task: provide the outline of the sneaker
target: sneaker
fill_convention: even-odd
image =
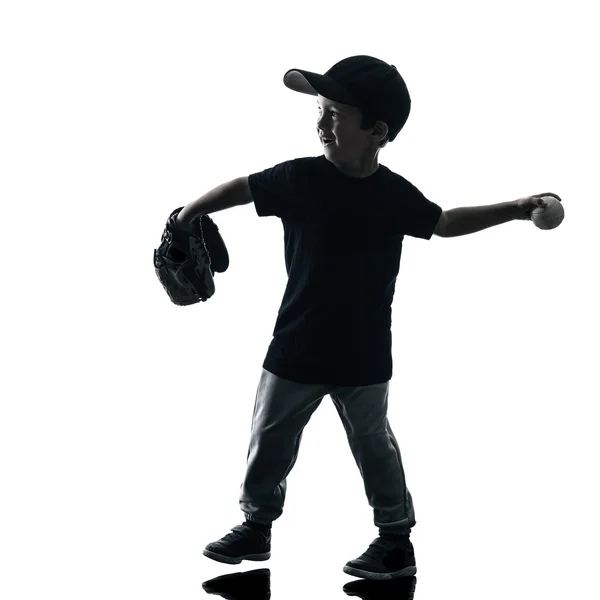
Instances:
[[[246,525],[239,525],[232,528],[232,532],[226,535],[218,541],[208,544],[202,553],[208,557],[219,562],[230,564],[239,564],[242,560],[259,561],[264,561],[270,559],[271,541],[271,533],[255,530]]]
[[[385,580],[416,575],[417,572],[413,546],[408,538],[395,542],[378,537],[360,557],[347,563],[343,570],[346,574],[362,578],[374,580]]]

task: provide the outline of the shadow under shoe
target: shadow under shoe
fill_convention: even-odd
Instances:
[[[209,594],[219,595],[227,600],[269,600],[271,596],[270,583],[270,569],[258,569],[252,571],[236,573],[222,576],[207,581],[202,584],[202,588]]]
[[[223,563],[230,564],[239,564],[242,560],[259,561],[264,561],[270,559],[271,541],[271,531],[265,532],[256,530],[244,524],[233,527],[230,533],[226,535],[218,541],[208,544],[203,552],[204,556]]]
[[[376,581],[370,580],[359,580],[348,583],[343,586],[343,590],[347,595],[360,597],[363,600],[414,600],[417,578],[413,576],[396,579]]]

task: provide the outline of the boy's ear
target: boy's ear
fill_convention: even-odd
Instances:
[[[381,138],[380,139],[379,141],[381,141],[385,138],[388,133],[389,129],[387,124],[385,122],[381,121],[377,121],[374,127],[373,134],[374,135]]]

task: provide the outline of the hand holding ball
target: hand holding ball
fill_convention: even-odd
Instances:
[[[532,209],[531,214],[531,220],[538,228],[547,230],[556,228],[560,225],[564,218],[564,209],[561,201],[559,197],[555,195],[544,194],[537,197],[545,201],[545,206],[538,206]]]

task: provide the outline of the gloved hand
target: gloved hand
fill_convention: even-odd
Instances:
[[[176,217],[184,207],[180,207],[172,212],[168,219],[158,248],[154,250],[154,265],[157,276],[172,302],[177,305],[183,306],[205,301],[214,295],[215,287],[213,276],[215,272],[225,272],[229,265],[228,251],[216,225],[208,215],[202,215],[191,222],[189,230],[182,227],[177,223]]]

